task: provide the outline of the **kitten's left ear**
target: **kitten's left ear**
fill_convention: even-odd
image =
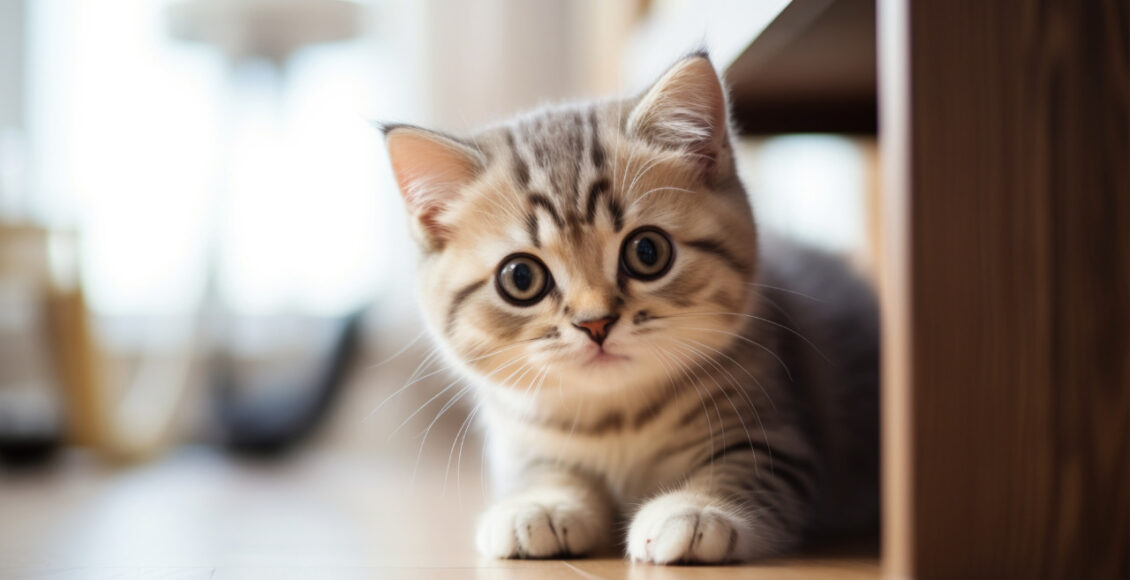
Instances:
[[[451,232],[451,226],[446,218],[448,211],[460,198],[464,188],[472,182],[482,170],[483,160],[476,149],[446,135],[413,126],[395,125],[382,128],[394,174],[414,225],[414,235],[423,247],[435,250],[443,247]]]
[[[707,175],[713,175],[720,166],[729,163],[729,138],[727,106],[724,88],[706,53],[699,53],[683,59],[666,72],[642,97],[629,116],[627,127],[628,133],[650,141],[662,147],[683,150],[700,157]]]

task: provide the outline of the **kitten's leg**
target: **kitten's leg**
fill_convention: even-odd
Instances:
[[[523,483],[519,491],[497,502],[482,515],[478,524],[477,545],[481,555],[500,558],[542,558],[556,556],[588,554],[609,541],[612,522],[612,509],[607,494],[599,483],[583,475],[552,466],[540,466],[527,471],[522,477]]]
[[[656,497],[647,502],[633,518],[628,535],[628,554],[631,560],[664,564],[680,562],[715,563],[752,560],[783,552],[797,543],[808,512],[813,481],[807,469],[778,461],[770,469],[767,457],[759,455],[748,446],[737,445],[728,453],[694,472],[683,487]]]

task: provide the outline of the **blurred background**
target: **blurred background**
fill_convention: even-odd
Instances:
[[[762,223],[846,256],[870,275],[875,243],[874,6],[862,1],[854,12],[826,15],[832,27],[860,21],[870,41],[810,47],[843,53],[871,69],[816,70],[797,54],[784,72],[766,69],[765,54],[787,52],[787,42],[750,52],[750,44],[784,12],[789,0],[575,0],[114,0],[0,0],[0,569],[67,569],[78,577],[118,568],[198,571],[200,566],[371,564],[374,543],[401,541],[392,561],[421,563],[427,543],[398,536],[388,522],[407,517],[402,499],[424,490],[445,507],[457,556],[470,551],[469,523],[483,497],[477,431],[466,421],[469,408],[422,332],[413,291],[415,253],[375,121],[407,122],[459,132],[547,103],[641,91],[681,54],[705,44],[732,85],[742,171]],[[861,113],[818,134],[805,117],[773,105],[801,92],[820,110],[866,102]],[[808,85],[815,77],[837,85],[826,95]]]

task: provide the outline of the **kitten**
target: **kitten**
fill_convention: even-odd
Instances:
[[[501,498],[481,517],[476,540],[481,553],[503,559],[591,554],[623,541],[630,559],[654,563],[747,561],[791,550],[807,536],[873,525],[878,515],[877,314],[870,290],[835,259],[758,235],[747,196],[736,173],[725,91],[706,53],[695,53],[678,62],[640,97],[539,111],[463,139],[401,124],[385,127],[388,151],[421,251],[420,293],[427,321],[447,355],[475,381],[484,419],[491,470]]]

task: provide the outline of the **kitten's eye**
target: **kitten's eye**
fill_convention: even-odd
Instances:
[[[635,278],[646,281],[660,278],[668,271],[673,261],[673,249],[669,238],[666,233],[655,227],[647,226],[634,231],[625,239],[621,251],[621,265],[625,273]]]
[[[537,258],[529,254],[513,254],[502,261],[495,278],[497,290],[502,297],[511,303],[520,306],[530,306],[540,301],[552,287],[553,280],[544,264]]]

